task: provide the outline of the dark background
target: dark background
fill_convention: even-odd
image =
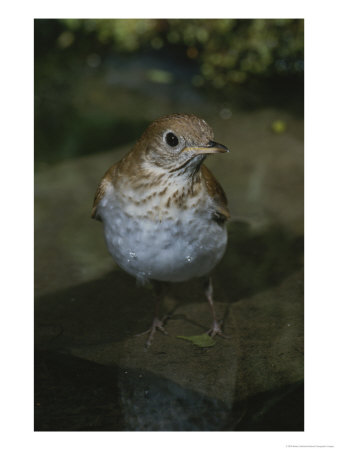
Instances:
[[[59,20],[35,20],[35,119],[36,164],[49,163],[136,141],[149,121],[162,112],[164,101],[169,110],[182,104],[193,111],[195,102],[204,101],[252,110],[264,105],[277,106],[301,114],[303,110],[303,20],[260,20],[164,20],[94,20],[63,19]],[[147,100],[153,97],[154,113],[150,113]]]

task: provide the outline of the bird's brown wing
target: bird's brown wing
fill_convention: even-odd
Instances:
[[[201,168],[203,178],[204,178],[209,195],[213,198],[215,205],[215,209],[213,212],[213,219],[217,222],[223,223],[231,217],[228,207],[228,203],[226,195],[223,190],[221,186],[210,171],[204,164]]]
[[[115,164],[109,168],[101,180],[97,188],[95,196],[91,213],[91,217],[94,219],[102,221],[101,220],[101,219],[97,212],[97,208],[99,203],[103,197],[106,191],[107,187],[111,184],[115,174],[115,171],[117,164]]]

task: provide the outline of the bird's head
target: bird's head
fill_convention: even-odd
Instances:
[[[189,174],[196,173],[207,155],[212,154],[228,152],[228,148],[214,141],[214,133],[210,126],[203,120],[194,115],[188,114],[173,114],[155,120],[146,130],[138,142],[136,148],[143,153],[143,159],[145,164],[151,168],[159,168],[172,173],[183,174]]]

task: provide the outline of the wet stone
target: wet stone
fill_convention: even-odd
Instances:
[[[203,279],[166,286],[162,314],[170,315],[165,325],[168,335],[157,332],[150,348],[145,351],[146,336],[135,336],[151,326],[154,307],[152,292],[145,286],[136,286],[135,280],[117,267],[106,250],[101,223],[90,219],[91,204],[98,181],[108,167],[124,155],[128,147],[65,161],[39,170],[36,175],[35,226],[35,343],[36,349],[35,430],[123,430],[170,431],[257,430],[294,431],[303,429],[303,161],[302,121],[284,112],[264,109],[248,113],[233,113],[225,130],[223,118],[204,117],[213,125],[217,139],[231,147],[232,153],[206,160],[208,165],[227,192],[232,218],[228,228],[229,241],[225,256],[213,273],[216,312],[219,319],[223,319],[224,334],[229,338],[216,337],[214,347],[201,348],[176,336],[195,336],[207,331],[211,324],[211,314],[203,293]],[[289,125],[284,133],[276,135],[269,129],[273,117],[281,118]]]

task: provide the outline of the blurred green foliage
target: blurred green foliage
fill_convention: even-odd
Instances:
[[[193,85],[200,86],[206,83],[211,84],[215,89],[221,88],[230,83],[242,84],[251,77],[269,77],[277,75],[302,76],[303,72],[304,26],[304,21],[300,19],[117,19],[60,19],[65,31],[58,38],[59,46],[67,47],[72,45],[77,33],[87,34],[98,41],[102,46],[108,46],[114,51],[130,53],[149,48],[159,50],[165,47],[174,47],[184,53],[188,59],[195,60],[199,66],[201,72],[192,79]]]
[[[218,105],[224,119],[224,112],[238,104],[245,108],[257,108],[260,104],[285,105],[293,110],[295,101],[303,104],[303,20],[296,19],[77,19],[35,19],[35,159],[39,167],[56,161],[122,145],[135,141],[153,117],[182,109],[186,112],[198,112],[197,102]],[[280,124],[274,132],[282,132]]]

